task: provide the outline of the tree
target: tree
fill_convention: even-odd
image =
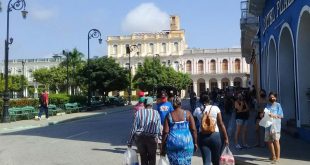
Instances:
[[[52,78],[51,80],[52,75],[51,71],[47,68],[43,68],[36,70],[33,72],[33,76],[36,81],[37,82],[38,82],[44,85],[45,87],[46,89],[47,87],[47,90],[52,82]]]
[[[111,91],[119,90],[123,90],[127,88],[129,83],[128,72],[129,71],[125,69],[120,67],[118,63],[116,63],[114,59],[106,57],[101,57],[103,58],[94,59],[90,60],[89,67],[89,71],[87,65],[82,69],[79,76],[81,81],[86,85],[88,84],[88,80],[89,76],[91,80],[91,90],[93,91],[97,91],[101,94],[106,95]]]
[[[177,89],[178,90],[186,89],[186,87],[190,84],[191,80],[188,74],[186,74],[179,72],[175,71],[173,68],[164,66],[161,64],[159,59],[157,58],[149,59],[151,58],[146,58],[143,65],[142,66],[138,68],[137,72],[133,79],[135,87],[145,91],[152,92],[157,88],[163,86],[171,86]]]
[[[65,86],[66,78],[66,71],[64,67],[54,67],[50,69],[51,79],[52,80],[50,86],[51,84],[51,89],[53,89],[57,94],[59,91],[61,86]]]
[[[69,84],[72,88],[71,89],[74,94],[76,90],[76,87],[82,85],[80,84],[79,83],[79,78],[77,73],[84,67],[86,62],[83,60],[84,54],[80,52],[75,48],[70,52],[66,52],[68,53],[68,59],[67,59],[62,62],[61,62],[59,66],[64,68],[68,67],[67,66],[68,63],[69,77]]]

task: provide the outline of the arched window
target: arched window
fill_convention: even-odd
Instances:
[[[189,59],[186,63],[186,73],[191,73],[192,71],[191,61]]]
[[[222,63],[222,73],[228,73],[228,60],[226,59],[224,59]]]
[[[176,54],[179,50],[179,46],[178,42],[174,42],[174,51]]]
[[[203,66],[203,62],[204,61],[200,60],[198,62],[198,74],[203,74],[203,70],[204,70]]]
[[[167,47],[166,49],[166,43],[162,43],[162,53],[166,53],[167,49],[166,51]]]
[[[210,63],[210,73],[216,73],[216,62],[213,58]]]
[[[138,52],[137,54],[141,54],[142,53],[142,49],[141,44],[137,44]]]
[[[236,73],[240,73],[240,59],[236,59],[235,62],[235,71]]]
[[[151,43],[149,45],[149,53],[154,54],[154,45],[155,44]]]
[[[177,71],[179,71],[179,63],[180,62],[176,61],[174,63],[174,69]]]
[[[116,55],[117,53],[118,55],[118,46],[117,45],[113,45],[113,49],[112,54]]]

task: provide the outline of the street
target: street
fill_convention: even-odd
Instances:
[[[0,139],[0,159],[1,165],[74,165],[122,165],[123,155],[126,149],[126,143],[131,127],[131,122],[133,117],[131,111],[125,111],[102,116],[95,117],[63,124],[6,134],[1,134]],[[193,159],[193,164],[202,164],[200,157],[194,156]]]

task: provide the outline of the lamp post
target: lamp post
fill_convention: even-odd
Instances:
[[[158,57],[159,59],[159,54],[153,54],[153,71],[155,71],[155,65],[156,63],[155,62],[157,61],[155,61]],[[153,78],[154,83],[153,81],[153,96],[155,96],[155,90],[157,87],[157,83],[155,81],[155,75]]]
[[[88,56],[87,61],[88,81],[88,98],[87,102],[89,109],[91,105],[91,83],[90,68],[89,64],[90,60],[90,39],[94,38],[98,38],[99,44],[103,43],[102,42],[101,33],[99,30],[95,29],[91,29],[88,33]]]
[[[5,46],[4,70],[5,74],[4,72],[5,85],[4,94],[3,101],[4,99],[2,118],[2,122],[6,123],[10,121],[8,109],[9,109],[9,100],[8,81],[8,67],[9,49],[9,45],[13,43],[13,38],[9,38],[9,15],[11,11],[16,10],[21,10],[23,18],[25,19],[28,12],[25,10],[26,4],[24,0],[10,0],[7,7],[7,31],[6,35]]]
[[[126,45],[126,54],[128,55],[129,61],[129,81],[128,96],[128,105],[132,105],[131,100],[132,90],[131,85],[132,87],[132,80],[131,76],[132,78],[131,67],[131,52],[135,51],[139,48],[138,47],[137,45]]]
[[[71,54],[71,52],[67,52],[64,50],[63,49],[62,55],[66,56],[66,66],[67,74],[66,79],[67,77],[66,83],[67,95],[69,95],[69,57]]]
[[[22,95],[21,95],[23,99],[24,97],[24,82],[25,76],[24,67],[26,62],[24,61],[26,60],[22,60],[22,76],[21,81],[22,85],[21,83],[22,89]]]

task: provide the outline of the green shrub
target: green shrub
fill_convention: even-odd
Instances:
[[[87,97],[86,96],[78,95],[72,95],[71,97],[70,95],[69,102],[72,103],[76,102],[82,105],[86,105],[87,103]]]
[[[11,99],[9,102],[9,107],[17,107],[32,106],[36,108],[40,107],[39,106],[39,101],[38,99],[26,98],[24,99]],[[3,107],[3,103],[4,103],[2,99],[0,99],[0,114],[2,114]]]
[[[65,94],[50,94],[49,97],[49,104],[62,105],[69,102],[69,96]]]

